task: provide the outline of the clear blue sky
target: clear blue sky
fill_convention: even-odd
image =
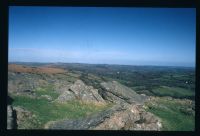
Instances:
[[[113,64],[144,65],[156,65],[179,66],[195,66],[195,53],[196,31],[196,21],[195,19],[196,13],[195,9],[189,8],[180,8],[176,9],[170,8],[110,8],[103,7],[99,8],[91,7],[9,7],[9,61],[38,62],[76,62],[80,63]]]

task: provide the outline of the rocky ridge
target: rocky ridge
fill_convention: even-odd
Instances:
[[[67,119],[56,121],[52,121],[46,124],[45,127],[47,129],[66,129],[87,130],[160,130],[162,127],[161,120],[150,113],[145,111],[143,108],[143,103],[147,100],[148,96],[143,96],[136,93],[132,90],[122,85],[115,81],[101,84],[103,91],[103,99],[99,93],[98,95],[98,90],[84,84],[81,80],[77,80],[69,89],[59,96],[57,100],[62,102],[70,100],[79,99],[83,101],[86,100],[90,102],[110,102],[115,103],[113,107],[102,112],[85,118],[73,119]]]
[[[116,105],[109,109],[97,114],[84,118],[77,119],[73,120],[68,119],[59,121],[50,122],[46,124],[45,128],[48,129],[66,129],[85,130],[159,130],[162,128],[162,124],[160,123],[160,119],[156,117],[152,114],[144,111],[140,106],[136,105],[131,105],[123,103]]]
[[[41,87],[49,84],[53,85],[54,91],[58,92],[60,95],[54,100],[55,102],[62,103],[74,100],[82,101],[88,103],[113,103],[114,106],[111,108],[94,115],[91,115],[85,118],[79,118],[79,119],[63,119],[63,120],[52,121],[47,123],[45,126],[46,129],[79,129],[79,130],[160,130],[162,128],[162,125],[160,119],[148,112],[145,111],[142,106],[146,100],[149,98],[147,96],[139,95],[135,91],[117,82],[116,81],[102,82],[99,86],[100,88],[94,88],[93,86],[86,85],[82,80],[78,79],[75,82],[69,82],[70,81],[62,80],[66,78],[66,75],[58,75],[54,76],[50,74],[46,75],[45,74],[33,74],[33,73],[14,73],[14,72],[9,72],[8,92],[10,93],[28,94],[28,95],[34,96],[34,88]],[[31,125],[34,125],[35,122],[37,122],[37,119],[34,117],[34,114],[21,107],[13,107],[8,105],[7,110],[8,111],[7,123],[8,123],[7,128],[12,129],[12,128],[27,128],[24,126],[24,124]],[[47,99],[51,101],[52,99],[50,96],[47,95],[42,95],[40,96],[41,99]],[[27,122],[28,119],[29,121],[32,120],[31,125]],[[16,115],[14,115],[14,112]],[[26,118],[27,120],[24,120]]]
[[[147,98],[147,96],[140,95],[136,93],[136,92],[129,88],[115,81],[105,82],[101,83],[101,86],[104,91],[103,94],[102,92],[104,98],[112,102],[117,103],[121,102],[125,102],[130,104],[135,103],[143,104]]]

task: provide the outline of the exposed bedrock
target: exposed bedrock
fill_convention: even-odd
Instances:
[[[58,102],[63,102],[73,100],[80,100],[86,102],[99,102],[103,103],[105,102],[103,98],[98,94],[98,90],[93,88],[92,86],[88,86],[83,83],[83,81],[79,80],[77,80],[70,88],[62,93],[57,99]]]
[[[55,79],[47,75],[39,75],[23,74],[10,73],[9,76],[10,80],[8,84],[9,92],[14,92],[33,95],[36,88],[45,86],[52,85],[52,89],[60,94],[55,100],[51,96],[47,95],[41,95],[40,98],[43,99],[51,100],[62,103],[74,100],[91,103],[102,103],[104,104],[112,102],[114,106],[99,113],[93,114],[83,118],[75,119],[69,119],[57,120],[48,122],[45,126],[46,129],[55,129],[96,130],[159,130],[162,128],[161,121],[157,117],[150,113],[145,111],[142,106],[148,97],[138,94],[133,90],[115,81],[103,82],[95,86],[89,86],[85,84],[82,80],[77,80],[73,83],[74,82],[68,82],[64,80]],[[31,128],[38,127],[35,125],[41,122],[35,118],[34,114],[21,107],[14,107],[8,106],[7,129],[18,128]]]
[[[101,86],[103,90],[102,94],[103,96],[103,98],[116,103],[121,102],[126,102],[130,104],[133,103],[139,104],[143,104],[147,98],[147,96],[140,95],[138,94],[133,90],[115,81],[105,82],[101,83]]]
[[[7,129],[14,129],[15,127],[15,123],[14,120],[15,122],[14,115],[14,111],[12,106],[10,105],[8,105],[7,108]]]
[[[75,119],[67,119],[59,121],[53,121],[46,124],[45,128],[48,129],[65,129],[86,130],[160,130],[162,126],[160,120],[152,114],[144,111],[142,108],[137,105],[131,105],[123,103],[115,105],[111,108],[99,113],[85,118]]]

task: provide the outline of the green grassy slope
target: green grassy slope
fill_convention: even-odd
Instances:
[[[189,110],[187,109],[191,108],[191,104],[189,104],[183,100],[169,100],[165,98],[158,98],[157,96],[157,98],[150,102],[147,102],[146,105],[148,107],[147,111],[151,112],[161,118],[161,119],[163,123],[163,130],[172,131],[193,131],[195,128],[195,115],[194,110]]]
[[[28,96],[29,95],[16,95],[10,94],[14,101],[13,101],[12,105],[15,106],[19,106],[24,108],[36,115],[38,122],[34,123],[32,123],[32,126],[29,124],[27,129],[32,128],[40,129],[44,127],[44,126],[47,122],[52,121],[58,120],[66,118],[76,118],[83,117],[87,115],[102,111],[103,110],[110,106],[108,105],[100,105],[89,103],[83,103],[79,101],[72,101],[64,103],[59,103],[54,101],[59,95],[58,93],[54,91],[52,86],[46,86],[44,87],[35,89],[34,91],[36,95],[36,98]],[[46,95],[50,96],[53,100],[49,100],[41,97],[42,95]]]

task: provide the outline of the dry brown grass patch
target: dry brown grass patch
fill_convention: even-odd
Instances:
[[[8,66],[8,70],[12,72],[28,73],[36,73],[41,74],[39,73],[43,74],[41,73],[50,74],[64,73],[67,72],[63,69],[59,68],[43,67],[31,67],[20,65],[13,64],[9,64]]]

